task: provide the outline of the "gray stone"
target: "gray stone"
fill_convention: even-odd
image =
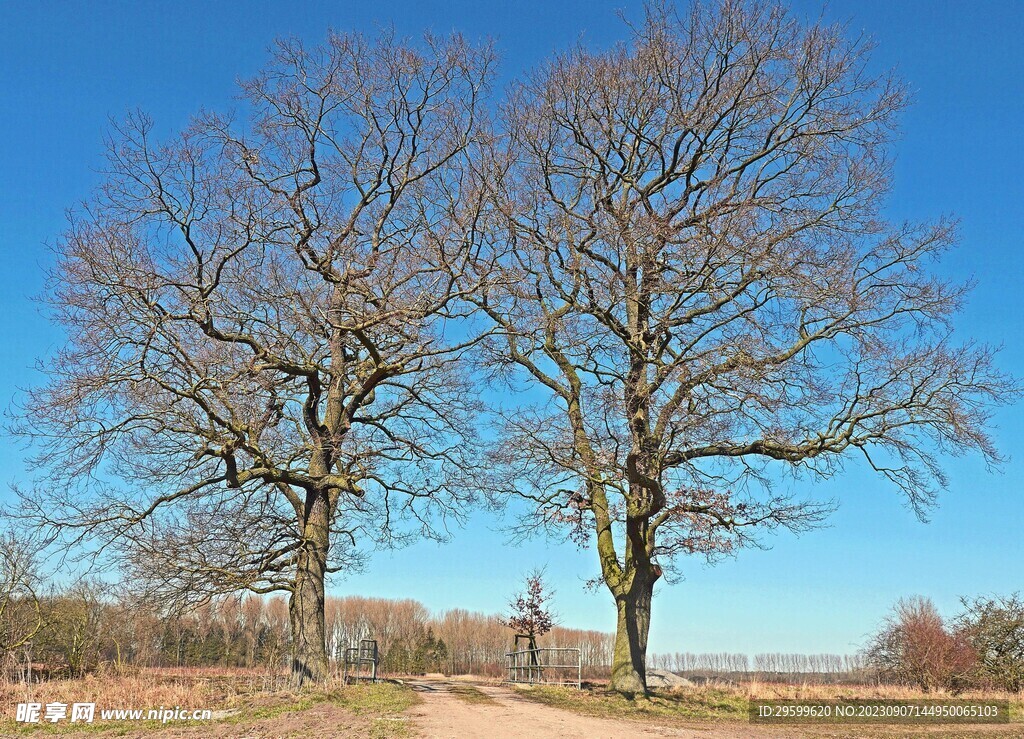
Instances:
[[[695,683],[687,679],[666,670],[654,669],[648,669],[646,673],[647,677],[647,684],[649,688],[665,688],[688,687]]]

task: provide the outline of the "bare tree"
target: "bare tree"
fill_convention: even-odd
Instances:
[[[524,591],[516,594],[510,602],[510,614],[507,619],[507,625],[514,631],[517,642],[519,637],[526,637],[530,651],[537,649],[536,638],[550,632],[555,623],[555,618],[549,605],[553,594],[544,582],[543,571],[535,570],[526,577]],[[532,656],[536,664],[536,655]]]
[[[373,42],[357,35],[332,35],[326,44],[308,51],[296,42],[280,42],[266,71],[243,85],[243,124],[228,115],[205,114],[175,140],[157,144],[150,120],[137,114],[115,128],[104,186],[76,215],[58,247],[48,300],[68,342],[44,367],[49,382],[31,393],[21,414],[20,431],[34,441],[40,482],[23,496],[24,512],[75,542],[118,555],[149,593],[200,599],[237,590],[289,592],[295,677],[320,680],[328,671],[324,629],[324,577],[344,566],[356,550],[356,538],[430,534],[437,515],[458,515],[464,475],[472,464],[474,398],[456,362],[468,343],[457,282],[471,256],[477,203],[465,166],[478,137],[481,101],[491,74],[492,52],[455,37],[406,42],[386,33]],[[391,528],[402,516],[411,516],[413,530]]]
[[[977,655],[963,632],[948,628],[932,601],[922,597],[900,599],[883,625],[870,641],[865,654],[868,663],[886,678],[919,687],[926,692],[936,689],[962,689],[968,682],[977,665]]]
[[[38,567],[38,545],[32,538],[8,532],[0,536],[0,661],[6,669],[13,660],[16,652],[30,643],[42,625],[40,600],[37,592],[40,582]]]
[[[963,598],[962,603],[965,609],[958,621],[958,630],[967,640],[977,654],[979,676],[986,682],[1011,692],[1018,692],[1024,689],[1024,599],[1016,593],[1008,596]]]
[[[83,581],[63,590],[53,592],[45,601],[43,610],[44,624],[38,639],[40,652],[57,663],[63,662],[70,677],[80,677],[97,669],[106,647],[111,645],[111,638],[114,632],[111,616],[111,603],[104,594],[107,589],[101,582]]]
[[[602,578],[617,603],[618,621],[612,688],[629,694],[646,691],[645,662],[653,589],[675,554],[723,555],[757,540],[756,532],[781,526],[799,532],[822,521],[830,506],[783,494],[772,487],[781,469],[825,480],[855,456],[902,490],[920,513],[945,483],[940,457],[978,451],[991,464],[999,458],[986,429],[991,405],[1008,400],[1017,387],[994,369],[989,348],[953,342],[949,325],[968,287],[934,277],[926,267],[954,241],[953,223],[892,224],[879,213],[890,184],[889,146],[906,94],[898,80],[868,73],[868,42],[847,40],[841,27],[801,24],[776,5],[725,0],[680,13],[653,5],[628,42],[603,53],[580,48],[552,60],[515,88],[505,108],[508,146],[494,153],[493,243],[507,250],[479,304],[505,336],[491,343],[484,365],[515,388],[534,386],[548,398],[504,414],[493,491],[526,496],[536,502],[537,521],[596,544]]]

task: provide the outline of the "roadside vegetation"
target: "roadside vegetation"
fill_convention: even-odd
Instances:
[[[474,704],[494,705],[498,702],[474,686],[462,683],[454,685],[449,691],[460,700],[467,703]]]
[[[666,723],[721,722],[747,723],[750,701],[759,699],[782,700],[834,700],[871,699],[910,700],[952,697],[949,693],[926,693],[919,689],[906,686],[869,684],[849,685],[825,685],[753,681],[740,684],[723,682],[652,691],[648,697],[631,699],[608,689],[606,685],[590,685],[581,690],[560,686],[521,686],[516,689],[523,697],[550,706],[597,717]],[[986,690],[965,692],[955,697],[965,699],[1006,700],[1010,702],[1010,714],[1012,723],[1024,723],[1024,693]],[[875,731],[875,726],[861,727],[857,731]]]
[[[335,682],[313,689],[264,691],[261,684],[261,676],[252,670],[192,669],[168,671],[147,670],[131,676],[89,676],[78,679],[52,680],[28,685],[15,683],[0,684],[0,736],[43,733],[57,735],[110,731],[125,732],[169,730],[195,727],[201,734],[213,725],[237,725],[239,731],[248,735],[250,726],[286,724],[315,709],[328,709],[339,714],[345,728],[362,736],[378,737],[382,739],[403,737],[409,734],[403,713],[418,701],[415,693],[408,687],[392,682],[345,685]],[[90,723],[62,721],[27,724],[15,722],[16,705],[21,702],[54,703],[92,702],[96,704],[95,719]],[[175,720],[164,723],[156,720],[103,719],[99,712],[104,709],[176,707],[191,710],[210,709],[213,713],[213,720]]]
[[[570,687],[556,686],[524,686],[519,689],[524,697],[552,706],[605,718],[657,719],[746,720],[748,701],[741,693],[724,687],[704,687],[682,690],[652,691],[648,697],[632,699],[615,692],[607,690],[605,686],[586,688],[580,691]]]

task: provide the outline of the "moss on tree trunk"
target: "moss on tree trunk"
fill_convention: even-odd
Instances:
[[[635,579],[629,590],[615,596],[617,608],[617,620],[610,688],[625,695],[643,695],[647,693],[646,676],[646,655],[649,631],[654,578],[649,575]]]
[[[298,557],[295,581],[289,603],[289,614],[292,639],[292,680],[297,687],[308,681],[317,683],[322,682],[328,677],[329,665],[326,647],[325,610],[325,581],[329,543],[329,520],[328,505],[322,497],[317,496],[309,507],[303,528],[304,542]]]

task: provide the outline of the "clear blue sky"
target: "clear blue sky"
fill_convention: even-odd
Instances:
[[[30,299],[41,289],[45,247],[63,228],[63,210],[85,196],[96,182],[108,117],[139,107],[155,117],[164,131],[182,126],[198,108],[230,106],[235,80],[259,69],[272,38],[287,34],[319,42],[328,27],[366,30],[392,23],[401,34],[458,29],[473,37],[492,35],[498,40],[506,79],[581,36],[600,45],[622,36],[617,7],[636,18],[639,4],[622,0],[488,2],[417,0],[362,2],[93,2],[0,2],[0,399],[5,406],[33,378],[32,363],[59,340]],[[815,492],[844,501],[829,528],[796,538],[779,536],[768,551],[752,550],[713,568],[685,562],[686,581],[658,590],[650,645],[654,651],[853,651],[895,598],[916,593],[932,596],[944,611],[954,612],[959,594],[1024,591],[1024,507],[1019,484],[1024,471],[1022,408],[999,413],[997,439],[1013,458],[1000,475],[990,475],[975,461],[951,461],[952,485],[928,524],[919,523],[890,488],[857,469]],[[804,0],[794,6],[802,14],[849,21],[852,32],[866,31],[879,42],[876,64],[897,67],[915,92],[916,102],[904,119],[893,198],[887,207],[892,217],[929,218],[953,212],[962,219],[962,245],[941,269],[948,274],[974,277],[980,284],[959,324],[961,335],[1005,345],[1001,366],[1024,376],[1024,354],[1019,341],[1024,315],[1022,227],[1024,223],[1024,51],[1024,3],[923,0],[835,0],[826,7]],[[532,566],[545,565],[558,592],[557,607],[565,624],[610,630],[615,622],[606,591],[584,592],[583,583],[597,572],[593,554],[541,540],[510,550],[495,518],[481,512],[445,546],[426,543],[373,557],[368,573],[335,583],[334,592],[417,598],[433,609],[458,606],[489,611],[501,610],[517,580]],[[26,478],[18,450],[6,439],[0,441],[0,482]]]

